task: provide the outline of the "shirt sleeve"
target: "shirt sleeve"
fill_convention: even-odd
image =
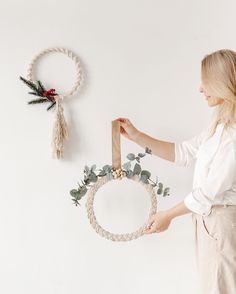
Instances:
[[[175,159],[174,161],[175,165],[179,166],[183,166],[187,167],[195,161],[197,152],[203,140],[206,136],[208,129],[208,128],[204,129],[200,133],[189,139],[185,140],[181,142],[175,142]]]
[[[216,196],[219,195],[232,188],[233,184],[236,179],[236,158],[234,141],[230,137],[221,142],[212,162],[208,172],[205,178],[199,179],[199,186],[191,191],[185,198],[184,202],[187,207],[194,212],[203,215],[209,215],[211,211],[212,204]]]

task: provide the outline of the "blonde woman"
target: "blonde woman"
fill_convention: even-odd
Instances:
[[[236,52],[226,49],[221,49],[203,57],[201,64],[201,81],[200,92],[204,93],[208,106],[214,107],[213,118],[210,125],[193,137],[180,143],[163,141],[154,138],[140,131],[126,118],[118,118],[121,124],[121,134],[144,148],[149,147],[153,154],[172,162],[179,166],[188,166],[195,162],[194,170],[193,187],[183,201],[170,209],[158,212],[150,218],[146,233],[162,232],[167,230],[173,218],[185,214],[192,213],[192,219],[194,228],[196,260],[200,276],[202,292],[204,294],[236,294],[236,288]]]

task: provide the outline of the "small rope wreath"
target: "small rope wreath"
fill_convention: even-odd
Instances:
[[[76,73],[75,82],[73,88],[67,93],[63,95],[59,95],[62,100],[65,98],[73,95],[78,91],[82,81],[82,71],[80,61],[78,57],[71,51],[65,48],[55,47],[51,48],[49,48],[42,51],[33,58],[28,67],[27,73],[27,77],[29,81],[34,81],[33,74],[33,69],[37,61],[43,56],[47,54],[52,52],[56,52],[64,54],[73,60],[73,61],[75,65]]]
[[[32,100],[27,103],[30,104],[35,104],[49,102],[50,106],[46,109],[49,110],[56,106],[56,114],[55,121],[53,129],[53,138],[52,142],[53,152],[53,157],[59,159],[63,157],[64,149],[64,140],[69,138],[68,127],[63,113],[63,109],[61,101],[70,96],[74,95],[79,89],[82,83],[83,79],[82,71],[80,61],[78,57],[71,51],[67,49],[58,47],[52,47],[54,48],[49,48],[42,51],[33,58],[28,67],[27,74],[27,79],[20,76],[20,78],[32,91],[28,93],[39,98]],[[33,70],[36,63],[41,57],[47,54],[52,52],[56,52],[64,54],[73,60],[75,65],[76,73],[75,81],[74,85],[70,91],[64,95],[56,93],[54,88],[48,89],[47,91],[40,81],[36,81],[33,75]]]
[[[86,164],[84,171],[84,178],[78,189],[72,189],[70,192],[73,201],[76,206],[80,205],[79,200],[89,191],[86,205],[89,222],[98,234],[103,237],[113,241],[129,241],[137,238],[143,235],[148,224],[146,223],[134,232],[122,234],[115,234],[108,231],[101,227],[98,223],[93,209],[94,199],[98,189],[109,181],[114,180],[121,180],[125,178],[138,182],[145,187],[150,196],[151,204],[149,218],[156,213],[157,207],[157,201],[156,194],[163,194],[163,196],[169,195],[169,187],[163,188],[163,184],[156,179],[156,183],[150,178],[151,174],[148,170],[142,170],[140,163],[140,159],[148,154],[151,154],[151,150],[147,147],[145,149],[145,153],[138,153],[138,156],[130,152],[127,156],[130,162],[127,162],[121,166],[120,139],[120,122],[116,120],[112,122],[112,165],[106,165],[101,169],[97,170],[99,171],[96,175],[96,165],[92,165],[90,169]],[[136,162],[133,169],[131,170],[132,162]],[[156,187],[158,191],[154,191]]]
[[[95,195],[100,187],[106,184],[109,180],[107,177],[101,177],[90,190],[88,196],[86,204],[87,211],[87,215],[91,225],[100,236],[113,241],[128,241],[136,239],[144,234],[144,231],[147,225],[147,223],[146,223],[134,232],[130,233],[122,234],[115,234],[108,231],[102,228],[98,223],[93,209],[94,199]],[[149,217],[156,213],[157,207],[157,202],[156,193],[152,185],[150,184],[144,184],[144,183],[140,181],[139,177],[136,175],[130,178],[130,179],[137,182],[141,183],[146,189],[149,194],[150,194],[151,206],[150,210]]]

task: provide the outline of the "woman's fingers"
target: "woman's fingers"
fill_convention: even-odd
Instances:
[[[120,133],[125,136],[125,137],[129,139],[129,135],[127,131],[128,124],[127,123],[127,119],[125,118],[120,118],[116,119],[120,122]]]
[[[126,119],[121,117],[117,118],[116,120],[122,123],[126,121]]]
[[[169,226],[171,221],[169,214],[167,211],[160,211],[155,214],[149,219],[149,225],[148,225],[146,230],[144,231],[147,233],[162,232],[168,229]]]
[[[122,126],[120,129],[120,133],[125,137],[128,139],[129,139],[129,135],[128,134]]]
[[[119,117],[115,120],[124,121],[128,119],[124,117]]]
[[[151,216],[148,221],[147,226],[146,224],[146,229],[145,230],[149,231],[150,229],[154,227],[155,223],[155,220],[153,216]]]
[[[157,214],[153,215],[149,218],[147,228],[146,226],[145,233],[150,234],[156,232],[161,232],[161,230],[160,225],[161,225],[157,219]]]
[[[131,123],[129,122],[131,121],[127,118],[120,117],[116,119],[119,121],[122,125],[122,123],[125,124]]]
[[[124,133],[126,133],[125,129],[121,126],[120,128],[120,132],[123,134]]]
[[[145,230],[145,233],[149,233],[148,234],[156,232],[156,226],[154,222],[152,224],[148,226]]]
[[[145,233],[149,234],[152,233],[157,233],[162,232],[162,231],[156,223],[154,222],[151,226],[146,229],[145,228]]]
[[[120,130],[121,134],[125,136],[127,138],[131,140],[133,140],[137,137],[138,131],[130,121],[128,118],[120,117],[116,119],[120,122]]]

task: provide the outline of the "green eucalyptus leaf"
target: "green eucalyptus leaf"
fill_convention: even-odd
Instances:
[[[84,168],[84,173],[87,174],[89,174],[90,170],[88,166],[86,164]]]
[[[140,157],[136,157],[136,159],[135,157],[136,161],[140,163]]]
[[[87,190],[86,186],[83,187],[79,189],[79,194],[80,198],[84,196],[87,192]]]
[[[76,197],[78,194],[79,193],[78,190],[74,189],[73,188],[70,192],[70,194],[72,197]]]
[[[91,182],[97,182],[97,175],[93,172],[91,172],[88,177]]]
[[[142,170],[141,172],[141,176],[144,175],[148,176],[146,177],[149,178],[150,178],[151,174],[148,170]]]
[[[138,156],[141,158],[145,156],[147,154],[143,153],[138,153]]]
[[[77,200],[81,200],[81,198],[85,195],[81,195],[81,194],[77,196],[76,199]]]
[[[113,179],[113,176],[111,172],[109,172],[109,174],[108,172],[106,176],[109,181]]]
[[[131,162],[128,162],[122,165],[122,166],[125,170],[129,170],[131,167]]]
[[[140,164],[136,163],[134,167],[133,173],[136,175],[139,175],[141,172],[141,168]]]
[[[133,153],[129,153],[127,156],[128,159],[132,161],[135,160],[135,155]]]
[[[104,167],[103,165],[103,170],[107,173],[111,172],[112,168],[112,166],[110,165],[105,165]]]
[[[163,188],[163,183],[159,182],[158,185],[160,188]]]
[[[162,194],[163,190],[163,185],[160,181],[158,184],[157,194]]]
[[[171,188],[168,187],[164,189],[163,196],[164,197],[168,195],[169,197],[170,193],[169,195],[169,189]]]
[[[86,176],[84,179],[84,181],[85,185],[89,185],[91,181],[89,177]]]
[[[101,173],[98,174],[98,176],[102,177],[100,176],[105,176],[106,174],[107,173],[103,170],[99,172]]]
[[[143,174],[143,176],[142,174],[140,179],[143,183],[148,184],[149,182],[148,183],[148,179],[147,175]]]
[[[70,191],[71,196],[76,200],[80,200],[82,196],[80,191],[78,190],[74,190]]]
[[[92,164],[91,170],[93,173],[96,169],[96,164],[94,164],[93,166]]]
[[[157,194],[162,194],[163,189],[162,188],[158,188],[157,190]]]
[[[145,149],[145,153],[150,154],[152,154],[152,150],[150,148],[146,147]]]
[[[128,170],[126,173],[126,177],[128,178],[132,178],[134,174],[132,171],[133,170]]]
[[[163,184],[161,183],[158,184],[157,194],[162,194],[163,190]]]

